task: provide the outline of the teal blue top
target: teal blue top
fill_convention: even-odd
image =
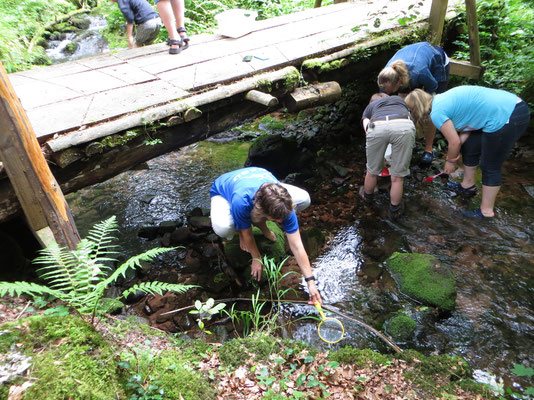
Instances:
[[[430,116],[435,126],[439,129],[447,120],[451,120],[458,132],[466,131],[481,130],[488,133],[494,132],[502,128],[508,121],[517,103],[518,99],[516,95],[503,90],[492,89],[478,86],[458,86],[443,93],[435,96],[433,102]]]

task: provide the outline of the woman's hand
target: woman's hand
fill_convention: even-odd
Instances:
[[[315,281],[312,280],[307,283],[308,285],[308,289],[310,298],[308,304],[312,304],[312,305],[318,302],[322,305],[322,300],[319,292],[316,286]]]
[[[255,280],[260,281],[262,272],[262,266],[261,262],[257,259],[253,259],[252,263],[251,264],[251,275]]]

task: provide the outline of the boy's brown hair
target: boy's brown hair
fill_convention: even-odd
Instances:
[[[254,220],[261,215],[269,217],[275,220],[283,220],[294,210],[295,206],[289,193],[282,185],[274,183],[264,183],[257,191],[254,197],[254,207],[252,211],[252,219]]]

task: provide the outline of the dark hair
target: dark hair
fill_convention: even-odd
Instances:
[[[380,93],[376,93],[371,96],[369,103],[371,103],[375,101],[389,96],[388,94],[383,92],[378,92]]]
[[[282,185],[274,183],[264,183],[257,191],[254,197],[254,206],[253,213],[259,213],[276,220],[285,219],[293,211],[295,206],[289,193]]]

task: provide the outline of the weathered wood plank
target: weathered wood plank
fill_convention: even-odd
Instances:
[[[479,79],[482,71],[481,67],[479,66],[472,65],[470,62],[450,59],[450,74],[466,77],[474,79]]]
[[[0,156],[15,192],[30,226],[37,238],[44,247],[51,243],[43,241],[47,236],[37,235],[39,231],[48,228],[52,231],[54,239],[61,245],[73,249],[81,241],[67,203],[56,181],[49,168],[29,122],[3,67],[0,62],[0,124],[2,131],[0,138]]]

